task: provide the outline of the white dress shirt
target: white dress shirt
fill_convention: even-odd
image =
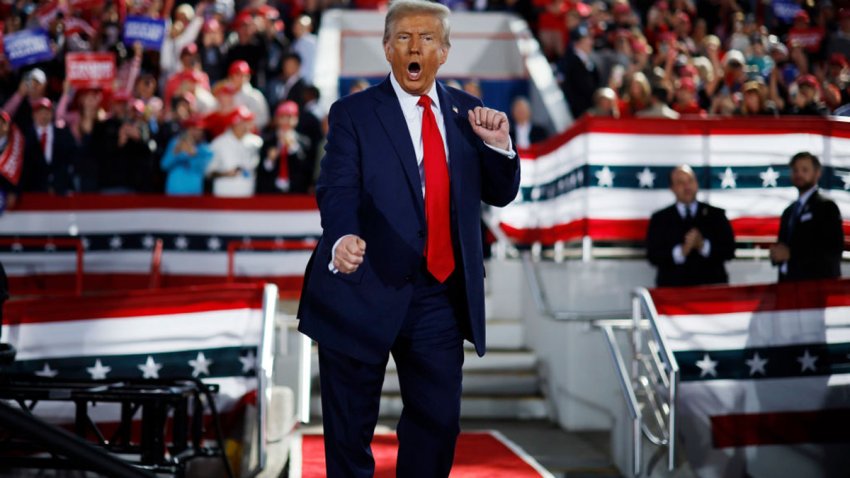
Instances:
[[[690,215],[692,219],[695,219],[698,211],[698,205],[697,200],[687,205],[677,201],[676,207],[679,214],[682,219],[686,219],[686,208],[690,210]],[[683,244],[679,244],[674,247],[672,252],[674,263],[678,265],[684,264],[686,262],[686,258],[683,253]],[[704,257],[709,257],[711,250],[711,244],[709,239],[704,238],[702,247],[698,252]]]
[[[424,151],[422,136],[422,121],[424,109],[418,105],[420,96],[407,93],[400,85],[394,76],[390,74],[390,81],[397,98],[407,125],[417,162],[420,175],[421,189],[424,197],[425,192]],[[431,105],[444,146],[447,163],[451,161],[446,141],[446,131],[444,118],[436,88],[433,84],[427,95],[431,100]],[[516,154],[513,150],[513,146],[509,139],[509,147],[505,150],[494,147],[485,143],[486,146],[511,160]],[[338,272],[333,263],[335,256],[335,251],[341,240],[349,235],[344,235],[335,242],[332,249],[332,258],[327,268],[334,273]]]
[[[44,154],[45,160],[47,164],[52,164],[52,145],[54,138],[54,131],[51,125],[48,125],[43,127],[36,127],[37,138],[40,148],[42,135],[45,131],[47,134],[46,141],[44,150]]]
[[[529,148],[531,144],[530,134],[532,127],[532,123],[530,121],[523,123],[515,123],[514,128],[516,141],[519,148]]]

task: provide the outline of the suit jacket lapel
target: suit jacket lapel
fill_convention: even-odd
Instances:
[[[446,133],[445,140],[449,151],[448,159],[449,165],[450,185],[453,196],[457,198],[460,190],[462,167],[462,131],[457,121],[466,120],[465,116],[461,119],[461,113],[457,106],[452,102],[452,99],[445,87],[439,83],[435,83],[440,101],[440,107],[443,117]]]
[[[424,222],[424,201],[422,193],[421,179],[414,148],[410,136],[406,120],[400,107],[399,102],[388,76],[377,88],[379,104],[376,109],[377,115],[396,153],[398,159],[402,162],[402,166],[409,185],[413,191],[419,213]]]

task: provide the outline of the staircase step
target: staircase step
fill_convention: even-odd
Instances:
[[[542,397],[536,396],[512,397],[478,396],[464,396],[461,403],[461,418],[504,418],[521,419],[544,418],[548,417],[547,403]],[[381,397],[380,417],[399,417],[402,409],[402,401],[400,395],[386,394]]]
[[[500,419],[538,419],[549,418],[548,407],[544,398],[539,396],[511,397],[473,396],[464,396],[461,403],[461,417],[465,419],[479,418]],[[380,409],[380,417],[385,418],[399,418],[402,408],[402,401],[400,396],[395,394],[389,394],[381,396]],[[321,402],[320,397],[314,395],[311,400],[311,416],[321,416]]]
[[[495,319],[486,321],[486,342],[488,353],[499,350],[515,350],[525,348],[525,344],[524,325],[520,321],[514,320]],[[469,342],[464,342],[464,347],[469,350],[474,350],[474,345]]]
[[[464,355],[464,363],[463,367],[464,373],[482,373],[521,372],[527,372],[536,371],[537,361],[535,354],[529,351],[504,351],[496,350],[488,353],[483,357],[478,357],[474,351],[470,350],[465,350]],[[387,368],[388,371],[395,372],[396,365],[391,355]]]
[[[477,395],[510,396],[526,396],[538,394],[540,388],[539,379],[535,372],[514,372],[512,373],[465,373],[463,379],[463,388],[464,394]],[[388,372],[385,378],[382,393],[387,394],[398,394],[400,389],[397,373]]]

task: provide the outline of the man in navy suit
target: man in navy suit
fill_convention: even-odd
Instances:
[[[299,313],[301,331],[318,342],[325,447],[328,477],[371,477],[376,469],[370,446],[378,415],[381,389],[390,352],[397,366],[404,408],[397,426],[399,443],[397,477],[446,477],[451,468],[459,425],[464,338],[473,342],[479,355],[485,351],[482,241],[479,218],[481,201],[501,207],[515,199],[519,183],[519,160],[510,141],[507,115],[482,106],[477,98],[435,82],[437,72],[449,53],[449,10],[443,5],[422,0],[397,0],[390,5],[385,22],[384,51],[393,72],[380,84],[337,101],[330,110],[328,140],[316,191],[324,233],[308,265]]]
[[[772,263],[779,266],[779,282],[801,280],[835,278],[841,276],[840,265],[844,244],[844,238],[841,213],[834,202],[820,193],[817,186],[821,175],[821,164],[816,156],[808,152],[801,152],[794,155],[790,162],[792,184],[798,189],[799,198],[786,208],[782,215],[778,241],[770,250],[770,256]]]
[[[66,195],[75,191],[76,187],[74,179],[77,144],[67,127],[56,126],[53,121],[53,103],[47,98],[41,98],[32,105],[33,126],[26,132],[26,145],[24,151],[25,156],[21,182],[21,190],[25,192],[44,192],[60,195]]]
[[[734,258],[735,242],[733,231],[723,210],[696,200],[698,185],[694,172],[690,166],[682,165],[673,169],[670,174],[670,187],[676,198],[676,203],[653,214],[650,219],[647,236],[647,253],[650,263],[657,267],[656,285],[660,287],[692,286],[710,284],[729,283],[724,263]]]

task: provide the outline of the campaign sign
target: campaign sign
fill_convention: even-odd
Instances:
[[[165,21],[160,19],[153,19],[148,17],[134,16],[128,16],[125,22],[124,29],[124,41],[125,45],[131,46],[137,41],[141,43],[145,49],[152,50],[160,50],[165,34]]]
[[[18,68],[35,63],[51,60],[54,56],[46,31],[42,29],[30,29],[4,35],[4,50],[7,58],[13,68]]]
[[[790,24],[797,12],[801,10],[799,4],[793,0],[774,0],[772,6],[774,15],[784,23],[786,24]]]
[[[74,88],[92,88],[111,89],[114,81],[116,70],[116,61],[114,53],[104,53],[80,52],[66,54],[66,78]]]
[[[69,6],[72,12],[73,11],[89,10],[102,7],[105,5],[105,0],[69,0]]]

